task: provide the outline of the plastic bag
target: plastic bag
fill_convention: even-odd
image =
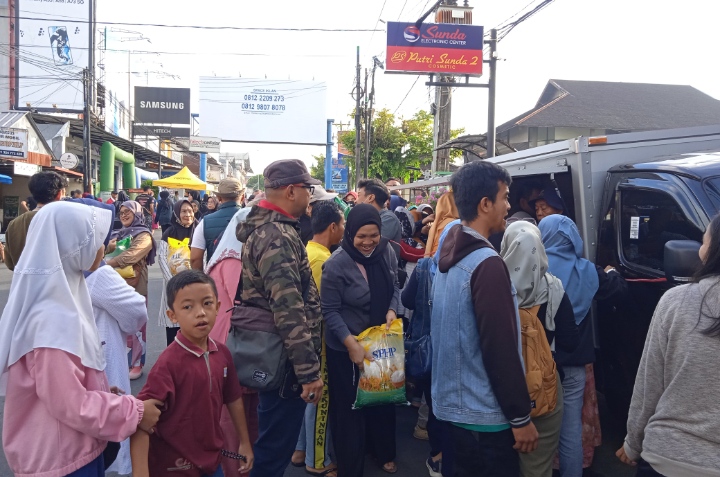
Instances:
[[[353,408],[360,408],[369,406],[407,403],[405,385],[405,354],[403,338],[402,319],[397,319],[392,322],[390,330],[386,330],[386,325],[371,327],[360,334],[357,338],[358,342],[368,351],[372,354],[375,360],[371,362],[365,360],[363,369],[360,374],[356,398]]]
[[[128,236],[122,239],[117,240],[115,250],[105,256],[105,260],[112,258],[117,257],[131,247],[132,241],[132,236]],[[120,268],[115,268],[122,278],[126,279],[132,279],[136,278],[135,272],[132,266],[128,266]]]
[[[172,238],[168,238],[168,247],[167,260],[170,271],[173,276],[183,271],[192,269],[190,259],[191,254],[189,244],[189,237],[181,241]]]
[[[122,239],[116,241],[116,247],[114,251],[106,255],[106,259],[111,258],[117,257],[131,247],[132,241],[132,236],[128,236]]]

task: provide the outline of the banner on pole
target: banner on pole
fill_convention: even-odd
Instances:
[[[338,156],[332,159],[332,175],[331,179],[332,183],[332,188],[343,197],[348,191],[348,169],[344,154],[338,154]]]

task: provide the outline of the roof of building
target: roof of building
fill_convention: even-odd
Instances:
[[[543,91],[535,107],[499,126],[496,132],[501,133],[518,126],[533,127],[567,127],[611,130],[617,132],[676,128],[720,124],[720,101],[688,85],[678,85],[567,80],[551,79]]]
[[[128,152],[134,151],[135,158],[143,161],[156,163],[161,160],[164,167],[172,166],[178,168],[183,167],[180,163],[160,154],[94,126],[93,125],[91,133],[92,144],[101,145],[105,142],[110,142],[117,147]],[[69,122],[70,126],[69,133],[74,136],[79,137],[83,137],[83,121],[79,119],[34,113],[27,118],[34,118],[35,122],[39,124],[50,124],[63,125]],[[46,132],[53,132],[49,127]]]
[[[45,139],[39,125],[33,120],[33,116],[26,111],[4,111],[0,113],[0,127],[11,127],[19,122],[24,116],[35,131],[38,138],[51,157],[53,157],[52,149]]]

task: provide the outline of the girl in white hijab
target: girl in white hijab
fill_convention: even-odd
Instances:
[[[539,229],[534,225],[525,221],[516,221],[508,227],[503,237],[500,254],[506,263],[511,279],[517,291],[518,306],[522,310],[540,306],[537,315],[544,329],[553,353],[556,348],[572,353],[579,343],[579,332],[574,317],[572,305],[563,288],[561,281],[548,272],[548,260]],[[558,447],[563,413],[563,408],[561,380],[558,379],[557,403],[555,409],[549,413],[532,419],[539,434],[538,448],[530,454],[520,454],[521,470],[522,477],[551,477],[553,460]]]
[[[93,315],[92,305],[82,270],[95,268],[104,256],[104,241],[111,227],[112,213],[103,209],[62,201],[45,205],[32,221],[23,253],[16,267],[7,304],[0,319],[0,393],[6,396],[3,429],[3,446],[9,466],[17,475],[57,477],[70,475],[74,477],[103,475],[104,469],[102,454],[108,440],[121,441],[141,428],[151,432],[159,416],[158,401],[138,401],[135,397],[110,394],[105,373],[105,360]]]

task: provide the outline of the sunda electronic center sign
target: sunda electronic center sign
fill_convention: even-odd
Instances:
[[[413,23],[389,22],[387,26],[387,51],[386,71],[402,73],[430,73],[481,76],[483,61],[483,26],[448,24],[423,24],[418,27]]]
[[[189,88],[175,88],[143,87],[135,86],[135,117],[136,123],[143,124],[190,124],[190,97],[191,93]]]

